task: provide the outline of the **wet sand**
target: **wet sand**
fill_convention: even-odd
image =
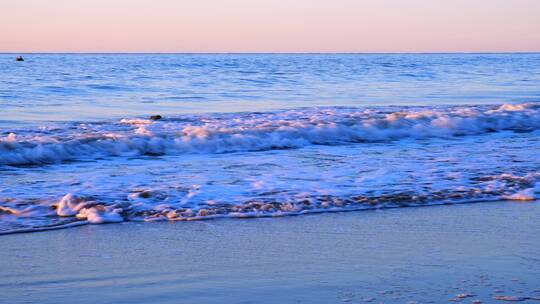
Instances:
[[[503,303],[507,300],[521,300],[525,303],[540,303],[540,278],[540,202],[495,202],[490,203],[323,214],[293,217],[234,220],[228,219],[193,222],[128,223],[104,225],[90,225],[61,230],[24,234],[0,236],[0,303],[304,303],[450,303],[454,301],[465,303]]]

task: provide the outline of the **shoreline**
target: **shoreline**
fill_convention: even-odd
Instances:
[[[67,299],[74,303],[143,303],[151,301],[163,303],[322,303],[436,303],[452,301],[470,303],[474,300],[490,303],[514,300],[533,303],[540,295],[540,260],[537,255],[540,249],[539,222],[540,206],[537,202],[505,202],[479,204],[443,205],[433,208],[405,208],[378,210],[370,212],[341,212],[277,218],[259,218],[242,221],[221,219],[210,221],[141,223],[129,222],[112,225],[87,225],[72,229],[53,230],[46,233],[13,234],[1,236],[0,266],[3,278],[0,282],[0,290],[6,303],[55,303]]]
[[[196,216],[189,218],[176,218],[172,219],[164,217],[149,220],[141,219],[125,219],[119,222],[117,221],[105,222],[97,224],[86,220],[77,220],[66,224],[47,227],[25,228],[12,230],[0,231],[0,237],[5,235],[20,234],[39,232],[45,232],[55,230],[65,229],[88,225],[103,225],[123,223],[142,223],[167,222],[171,223],[178,222],[208,221],[215,220],[246,220],[253,219],[274,218],[291,217],[332,213],[360,212],[407,208],[416,208],[474,204],[497,202],[533,202],[537,200],[533,199],[506,199],[496,198],[488,199],[482,199],[467,201],[445,201],[421,204],[417,203],[409,205],[395,205],[367,206],[361,205],[357,207],[347,208],[337,208],[305,210],[297,212],[292,212],[270,213],[266,214],[262,213],[247,213],[235,215],[230,214],[213,216],[204,216],[202,217]]]

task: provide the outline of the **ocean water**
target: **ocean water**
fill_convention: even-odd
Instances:
[[[27,54],[25,62],[15,62],[15,54],[0,54],[0,234],[51,229],[76,225],[134,221],[170,221],[220,218],[296,215],[308,213],[462,203],[507,199],[534,200],[540,196],[540,54],[304,54],[300,55],[252,54],[245,55],[145,54]],[[162,115],[162,120],[148,119],[152,115]]]

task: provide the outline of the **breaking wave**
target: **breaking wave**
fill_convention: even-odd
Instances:
[[[215,114],[175,117],[156,121],[143,119],[123,119],[119,122],[87,123],[76,123],[55,127],[43,127],[38,130],[15,130],[5,134],[0,140],[0,165],[32,165],[108,157],[151,155],[175,155],[189,153],[225,153],[300,148],[312,145],[342,145],[346,144],[395,141],[405,139],[422,139],[477,135],[502,131],[529,132],[540,129],[540,103],[524,103],[491,106],[411,107],[360,108],[311,108],[262,113]]]

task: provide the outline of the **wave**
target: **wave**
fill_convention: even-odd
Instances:
[[[137,190],[127,194],[125,200],[106,202],[90,196],[79,196],[69,193],[57,200],[35,200],[27,201],[0,199],[0,217],[7,225],[7,229],[0,228],[0,235],[5,234],[39,231],[64,228],[87,224],[119,223],[125,221],[182,221],[205,220],[220,218],[276,217],[317,213],[353,211],[394,208],[414,207],[486,202],[503,200],[530,201],[540,198],[540,171],[521,176],[506,174],[480,176],[473,179],[477,186],[470,188],[461,187],[450,189],[443,189],[426,193],[404,192],[395,192],[382,195],[353,195],[344,197],[329,195],[300,195],[292,196],[285,200],[277,200],[269,198],[232,203],[228,202],[208,201],[187,207],[182,201],[169,202],[158,192]]]
[[[484,106],[353,108],[312,108],[263,113],[214,114],[176,117],[157,121],[142,119],[124,119],[118,122],[74,124],[49,130],[48,132],[29,130],[8,131],[0,141],[0,165],[34,165],[86,159],[121,156],[156,155],[174,155],[186,153],[221,153],[259,151],[278,149],[300,148],[312,145],[339,145],[357,143],[384,142],[406,139],[450,138],[458,136],[477,135],[503,131],[528,132],[540,129],[540,103],[524,103]]]

